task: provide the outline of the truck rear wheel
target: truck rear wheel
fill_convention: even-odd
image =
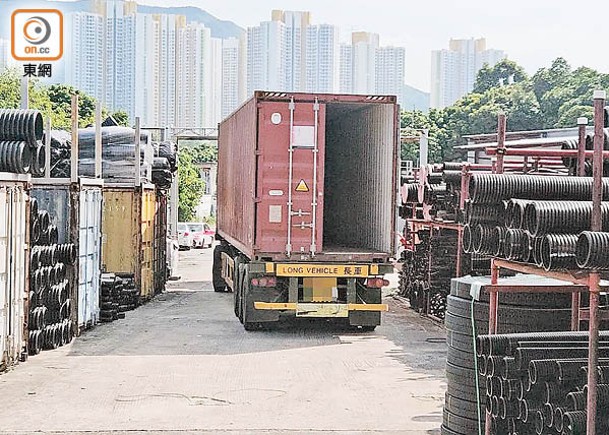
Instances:
[[[227,292],[227,285],[225,281],[222,277],[222,260],[221,256],[224,251],[225,253],[225,248],[220,244],[215,247],[213,255],[212,276],[213,287],[215,292]]]
[[[248,321],[247,316],[248,293],[249,285],[250,287],[249,272],[249,265],[244,265],[242,285],[239,286],[240,299],[241,315],[240,319],[246,331],[251,331],[256,330],[260,328],[260,324],[258,322],[254,322]]]
[[[234,304],[234,312],[237,318],[242,322],[241,291],[243,284],[244,274],[244,270],[246,265],[241,263],[239,258],[235,258],[235,287],[233,292],[235,297],[233,298]]]

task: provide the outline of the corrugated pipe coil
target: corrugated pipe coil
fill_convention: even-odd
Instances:
[[[582,199],[591,198],[592,190],[592,177],[515,175],[509,174],[472,174],[469,184],[470,199],[476,203],[488,203],[495,204],[514,198],[536,200],[564,200],[577,201]],[[603,198],[609,201],[609,179],[603,179]]]
[[[578,236],[576,248],[576,259],[577,265],[581,268],[609,269],[609,232],[600,232],[584,231]]]
[[[42,114],[38,111],[32,110],[0,109],[0,141],[25,141],[32,146],[42,139],[44,131]]]

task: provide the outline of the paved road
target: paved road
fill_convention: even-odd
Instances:
[[[2,408],[0,415],[0,433],[68,433],[189,434],[212,433],[243,434],[336,432],[340,433],[437,434],[442,414],[445,347],[442,329],[404,309],[395,299],[387,297],[392,310],[384,315],[383,324],[373,333],[355,334],[332,324],[304,322],[282,324],[277,330],[246,332],[232,313],[232,295],[213,293],[210,281],[211,249],[181,253],[181,280],[170,283],[168,291],[114,323],[101,325],[85,333],[70,345],[52,352],[44,352],[0,377]]]

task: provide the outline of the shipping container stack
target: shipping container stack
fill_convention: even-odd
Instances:
[[[75,244],[57,244],[58,234],[57,227],[51,223],[51,218],[46,210],[39,210],[37,201],[32,198],[30,204],[30,240],[32,248],[30,258],[30,294],[29,305],[30,309],[28,325],[29,331],[28,351],[30,355],[36,355],[42,350],[54,349],[70,342],[74,334],[74,326],[72,318],[71,284],[68,278],[68,268],[74,266],[77,256]]]

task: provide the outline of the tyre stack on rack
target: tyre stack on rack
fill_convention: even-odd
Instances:
[[[54,349],[68,343],[72,340],[74,326],[71,317],[72,308],[70,282],[68,278],[68,268],[74,266],[77,256],[76,247],[72,244],[57,244],[58,234],[57,227],[50,223],[51,219],[48,212],[44,210],[39,210],[36,199],[30,198],[30,240],[32,247],[30,258],[30,290],[28,326],[29,330],[28,345],[29,355],[36,355],[42,350]]]
[[[442,435],[470,435],[478,433],[478,421],[475,362],[480,372],[488,373],[489,358],[479,358],[476,362],[472,334],[471,307],[470,289],[480,288],[480,301],[474,302],[474,314],[476,335],[488,333],[488,293],[484,291],[484,286],[490,284],[490,278],[474,277],[453,278],[451,289],[451,294],[447,299],[447,308],[445,322],[447,333],[447,365],[446,369],[447,383],[442,431]],[[501,301],[498,314],[498,331],[502,333],[524,332],[533,329],[539,331],[556,331],[568,329],[570,325],[570,294],[515,293],[501,294]],[[485,376],[478,374],[481,423],[484,430],[487,395],[487,380]],[[493,419],[492,434],[508,434],[507,420]],[[523,274],[504,279],[504,285],[530,285],[530,281]],[[561,285],[561,282],[539,278],[537,285]]]
[[[41,113],[35,110],[0,109],[0,172],[7,172],[21,174],[26,174],[30,173],[35,176],[43,176],[45,168],[45,149],[42,143],[43,133],[43,119]]]
[[[100,320],[103,322],[111,322],[118,319],[125,318],[125,312],[135,309],[138,304],[139,296],[132,275],[121,275],[110,273],[103,273],[101,278],[102,282],[100,298]]]
[[[477,338],[477,352],[481,360],[486,360],[487,364],[481,367],[481,373],[486,376],[488,410],[496,427],[508,427],[508,434],[586,434],[586,423],[588,332],[555,332],[493,335],[482,335]],[[604,411],[609,405],[609,332],[600,332],[599,343],[599,360],[597,368],[599,376],[597,408]],[[609,434],[609,420],[601,410],[597,424],[597,433]]]

